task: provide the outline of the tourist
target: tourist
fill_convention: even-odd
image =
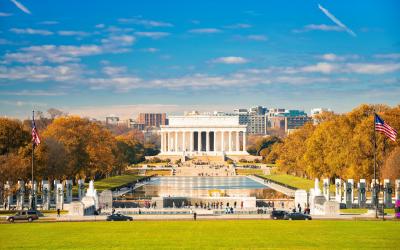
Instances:
[[[234,210],[232,206],[230,209],[230,213],[233,214],[234,212]]]
[[[237,202],[235,200],[234,204],[234,208],[236,208]]]
[[[60,217],[60,209],[58,207],[57,212],[57,217]]]
[[[197,215],[196,211],[195,213],[194,211],[193,218],[196,222]]]

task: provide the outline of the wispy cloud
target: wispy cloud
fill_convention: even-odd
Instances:
[[[170,35],[170,33],[164,32],[135,32],[135,35],[142,37],[146,37],[154,39],[159,39]]]
[[[220,57],[212,60],[212,62],[216,63],[229,64],[243,64],[248,62],[248,59],[241,57],[233,56],[229,56],[227,57]]]
[[[66,93],[62,92],[53,91],[43,90],[22,90],[20,91],[6,91],[0,92],[0,95],[15,96],[59,96],[66,95]]]
[[[0,17],[7,17],[12,15],[12,13],[10,13],[0,12]]]
[[[395,60],[400,59],[400,53],[390,53],[388,54],[378,54],[374,55],[375,58],[388,59],[393,59]]]
[[[159,21],[142,19],[138,18],[121,18],[117,20],[120,23],[132,24],[141,25],[147,27],[173,27],[173,25],[172,23]]]
[[[236,23],[238,24],[234,24],[226,26],[225,27],[225,28],[234,29],[244,29],[251,28],[252,26],[252,25],[244,23]]]
[[[223,32],[219,29],[215,28],[201,28],[199,29],[193,29],[189,30],[190,33],[203,34],[210,34]]]
[[[249,35],[245,37],[249,40],[258,41],[267,41],[268,39],[268,37],[264,35]]]
[[[39,22],[39,24],[46,25],[55,25],[60,23],[57,21],[41,21],[43,22]]]
[[[62,36],[75,36],[80,37],[89,36],[90,34],[90,33],[82,31],[65,30],[60,30],[62,31],[58,31],[57,33]]]
[[[158,52],[160,50],[156,48],[144,48],[146,49],[142,49],[142,51],[152,53]]]
[[[340,27],[335,25],[317,24],[308,24],[310,25],[305,25],[303,28],[299,29],[294,29],[293,32],[296,33],[300,33],[317,30],[318,31],[334,31],[343,32],[344,30]]]
[[[16,7],[27,14],[31,14],[30,10],[27,8],[21,3],[15,0],[10,0],[11,2],[15,4]]]
[[[326,9],[319,4],[318,3],[318,8],[332,21],[337,25],[342,28],[349,34],[352,36],[356,37],[357,35],[349,28],[338,19]]]
[[[42,35],[46,36],[53,35],[53,32],[46,30],[35,29],[29,28],[22,29],[18,28],[13,28],[9,30],[16,34],[20,34],[37,35]]]

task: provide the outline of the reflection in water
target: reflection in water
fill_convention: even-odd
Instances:
[[[125,195],[127,199],[132,199],[158,197],[188,197],[211,196],[248,197],[256,197],[257,199],[261,199],[284,198],[284,195],[271,189],[270,188],[247,177],[241,176],[237,176],[233,177],[161,177],[153,178],[150,183],[137,189],[133,193]]]

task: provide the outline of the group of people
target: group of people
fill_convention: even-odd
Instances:
[[[302,208],[300,204],[297,205],[297,211],[295,207],[294,209],[293,207],[292,212],[294,212],[302,213]],[[308,205],[307,205],[303,212],[305,214],[310,214],[310,209]]]
[[[195,208],[201,208],[210,210],[211,209],[223,209],[224,207],[224,203],[222,202],[209,202],[205,203],[201,202],[199,203],[195,203]],[[233,207],[234,208],[236,209],[237,205],[237,203],[235,200],[233,203],[233,206],[230,206],[230,204],[228,201],[227,204],[226,202],[225,209],[231,207],[233,211]],[[243,200],[240,205],[243,210]]]

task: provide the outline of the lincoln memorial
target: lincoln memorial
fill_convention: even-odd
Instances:
[[[169,116],[169,125],[163,125],[160,132],[161,138],[161,151],[160,156],[208,156],[231,155],[249,155],[245,150],[246,146],[246,125],[239,125],[239,116],[205,115],[193,114],[192,115],[174,116]]]

